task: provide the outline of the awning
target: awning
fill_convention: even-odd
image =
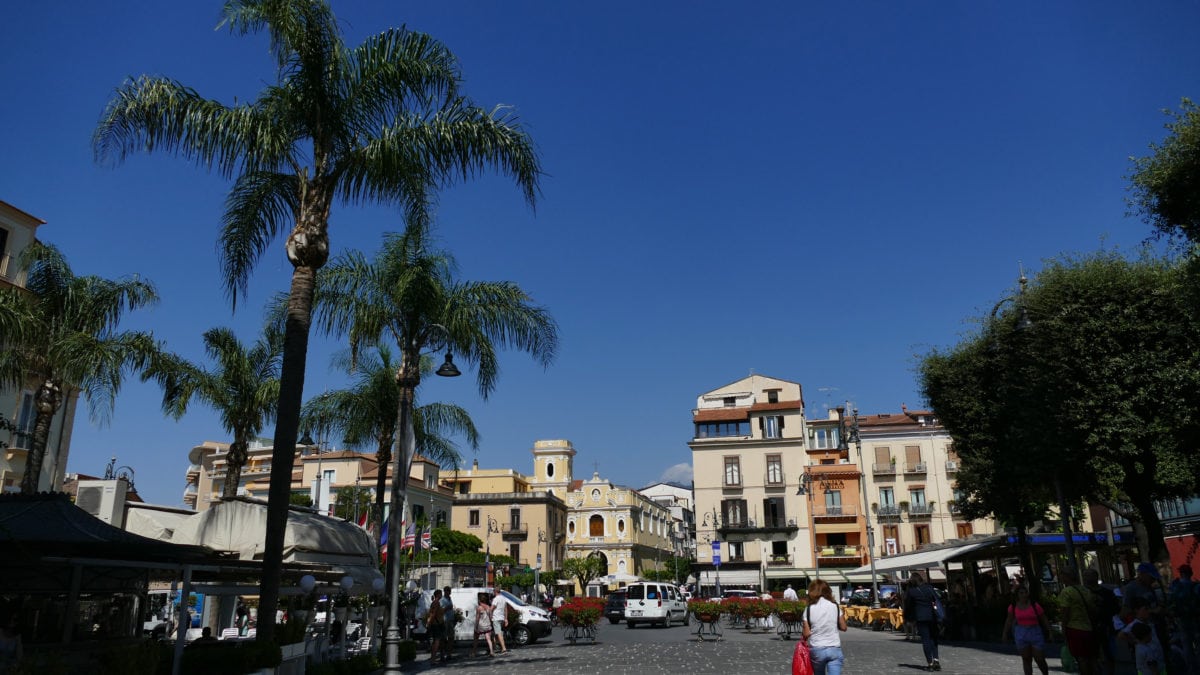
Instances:
[[[751,585],[756,586],[761,582],[759,570],[752,570],[722,570],[719,576],[722,586],[728,586],[732,585],[743,586]],[[717,577],[713,570],[702,570],[700,581],[701,585],[715,585]]]
[[[883,558],[875,560],[875,568],[877,573],[927,569],[940,567],[943,563],[948,562],[969,552],[998,543],[994,539],[990,539],[952,546],[927,549]],[[870,564],[848,571],[847,574],[869,574],[871,570]]]

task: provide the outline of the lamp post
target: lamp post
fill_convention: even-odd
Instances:
[[[711,526],[715,535],[713,539],[706,540],[715,543],[712,550],[714,563],[716,597],[721,597],[721,589],[719,573],[720,567],[720,545],[719,534],[719,516],[714,506],[712,513],[706,513],[702,525],[706,527],[710,526],[710,515],[711,517]]]
[[[537,540],[538,544],[536,556],[535,577],[535,592],[541,595],[540,580],[540,571],[542,566],[543,558],[541,550],[542,546],[547,540],[545,531],[540,525],[538,528]]]
[[[862,498],[863,516],[866,522],[867,538],[867,550],[872,580],[872,607],[877,609],[880,605],[880,600],[874,553],[875,539],[874,529],[867,505],[868,501],[865,491],[865,466],[863,462],[862,447],[860,432],[858,411],[856,407],[852,412],[852,424],[850,428],[848,440],[855,442],[858,457],[859,469],[860,494]],[[839,418],[839,425],[844,429],[844,407],[837,407]],[[841,440],[841,435],[838,442],[840,447],[846,447],[846,441]]]
[[[797,494],[799,496],[807,496],[807,501],[809,509],[810,523],[810,531],[812,538],[812,548],[814,555],[815,579],[819,579],[819,548],[816,541],[815,520],[813,517],[813,478],[810,471],[807,467],[801,476]]]
[[[403,352],[397,378],[400,394],[398,431],[400,438],[394,457],[389,509],[388,554],[389,576],[391,583],[389,590],[389,619],[384,640],[385,664],[383,672],[388,675],[399,675],[401,668],[399,653],[401,640],[399,582],[401,572],[399,550],[400,540],[403,535],[400,526],[400,511],[404,509],[401,488],[406,483],[412,458],[410,448],[415,447],[415,439],[408,437],[412,431],[411,416],[415,389],[420,380],[419,364],[421,343],[415,334]],[[445,377],[454,377],[462,374],[453,363],[451,354],[447,351],[445,361],[435,374]],[[444,333],[444,328],[435,326]]]
[[[493,517],[489,515],[487,517],[486,551],[485,558],[485,585],[489,586],[493,583],[494,577],[489,579],[489,574],[491,570],[490,553],[490,534],[500,532],[498,521]]]
[[[1068,569],[1077,570],[1076,556],[1073,538],[1072,511],[1066,500],[1060,476],[1061,469],[1057,469],[1054,473],[1053,481],[1059,508],[1064,538],[1065,550],[1068,562]],[[991,310],[991,320],[995,322],[1001,308],[1005,303],[1012,302],[1018,311],[1018,320],[1014,330],[1018,333],[1022,333],[1032,329],[1034,323],[1029,316],[1025,302],[1025,293],[1028,280],[1021,266],[1018,280],[1019,288],[1018,293],[1000,299]],[[1029,569],[1030,576],[1035,575],[1035,570]]]

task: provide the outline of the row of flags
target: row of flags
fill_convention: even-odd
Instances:
[[[414,523],[407,523],[402,519],[401,529],[404,533],[400,547],[402,551],[406,551],[409,558],[414,557],[418,539]],[[386,562],[389,526],[389,520],[385,519],[381,532],[379,550],[381,560]],[[429,550],[432,546],[431,530],[427,527],[420,535],[420,550]],[[365,523],[360,523],[361,526],[365,527]]]

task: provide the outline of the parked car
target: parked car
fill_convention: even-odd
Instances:
[[[607,597],[603,615],[609,620],[611,624],[619,624],[624,618],[626,595],[626,590],[620,590],[610,593]]]
[[[669,627],[674,620],[686,625],[690,624],[690,615],[686,603],[678,587],[668,583],[650,582],[637,582],[626,587],[625,620],[628,629],[639,623],[649,623]]]

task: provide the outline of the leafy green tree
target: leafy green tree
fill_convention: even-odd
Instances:
[[[1164,111],[1172,118],[1165,126],[1169,135],[1160,143],[1151,143],[1149,155],[1133,159],[1133,173],[1130,178],[1132,191],[1131,204],[1136,212],[1161,234],[1171,237],[1180,237],[1194,244],[1200,244],[1200,107],[1185,97],[1178,112]]]
[[[118,330],[123,314],[158,302],[153,285],[137,277],[111,281],[97,276],[76,276],[60,251],[52,245],[37,242],[21,253],[17,264],[28,270],[25,289],[10,286],[0,287],[0,314],[12,328],[4,336],[4,348],[0,350],[0,385],[18,387],[37,382],[34,400],[36,413],[25,472],[20,483],[22,493],[37,493],[44,463],[51,422],[65,400],[81,393],[86,399],[93,422],[107,422],[126,372],[144,369],[158,348],[150,333]]]
[[[293,269],[286,327],[264,551],[259,640],[273,640],[286,522],[286,509],[299,425],[315,276],[329,255],[328,225],[334,202],[398,204],[417,211],[428,207],[431,188],[492,169],[512,177],[531,204],[536,196],[541,169],[531,141],[508,108],[482,109],[459,93],[460,69],[453,54],[429,35],[391,28],[352,48],[346,46],[328,2],[321,0],[226,0],[223,21],[236,35],[267,32],[277,68],[277,78],[255,101],[225,105],[168,78],[144,76],[123,83],[106,107],[93,138],[97,158],[119,162],[137,151],[163,151],[178,155],[235,181],[226,203],[220,246],[230,299],[245,295],[251,270],[273,241],[287,230],[286,254]]]
[[[948,354],[959,362],[935,353],[921,366],[927,398],[953,436],[962,461],[958,481],[971,493],[963,506],[968,515],[996,505],[1006,483],[987,480],[989,471],[1008,476],[1007,489],[1023,493],[1030,485],[1056,478],[1067,501],[1090,498],[1133,521],[1144,560],[1167,559],[1161,523],[1154,508],[1154,501],[1187,497],[1199,489],[1200,453],[1195,452],[1200,436],[1200,313],[1184,266],[1171,260],[1146,257],[1131,261],[1108,251],[1087,256],[1050,261],[1020,304],[1032,324],[1019,331],[1015,320],[991,322],[987,331]],[[1049,502],[1043,490],[1030,498]],[[978,464],[981,455],[991,463]]]
[[[400,392],[396,378],[397,366],[387,345],[380,345],[375,349],[357,355],[357,359],[351,359],[343,355],[336,359],[336,365],[349,372],[354,381],[349,389],[329,391],[310,399],[305,405],[302,414],[304,425],[321,433],[332,432],[341,434],[349,447],[374,447],[379,468],[376,485],[372,524],[375,531],[379,532],[382,524],[388,469],[391,463]],[[451,404],[431,403],[414,408],[414,428],[417,452],[442,465],[457,465],[461,458],[456,446],[448,437],[450,433],[462,433],[473,448],[478,448],[478,433],[466,409]],[[421,367],[427,375],[432,369],[432,361],[426,358]]]
[[[313,507],[313,502],[309,494],[294,492],[289,494],[289,504],[309,508]]]
[[[282,345],[282,334],[269,326],[249,349],[241,343],[230,328],[213,328],[203,334],[206,353],[215,365],[210,369],[192,363],[174,354],[162,353],[141,376],[143,381],[156,380],[163,390],[163,411],[178,420],[185,414],[194,397],[218,412],[223,428],[233,437],[226,459],[227,470],[223,486],[223,497],[237,496],[242,470],[248,460],[249,442],[260,435],[265,424],[273,418],[279,395],[279,373]]]
[[[461,532],[445,527],[436,527],[431,532],[432,545],[445,555],[456,555],[462,553],[479,553],[484,543],[477,536]]]
[[[356,519],[362,514],[370,512],[372,497],[371,490],[365,487],[357,486],[343,486],[336,491],[336,499],[334,513],[336,517],[357,522]]]
[[[600,556],[588,555],[580,557],[568,557],[563,562],[562,570],[565,575],[575,579],[578,583],[581,589],[586,589],[590,581],[608,572]]]
[[[476,368],[478,390],[485,399],[495,386],[499,370],[497,347],[510,347],[526,352],[547,367],[557,348],[557,327],[547,311],[533,304],[530,296],[511,282],[464,282],[456,279],[453,257],[432,247],[429,224],[423,216],[412,218],[402,234],[386,234],[380,251],[370,261],[357,251],[349,251],[329,264],[319,275],[315,314],[319,328],[326,333],[349,336],[352,360],[366,348],[394,341],[402,354],[395,381],[399,387],[398,408],[414,403],[401,398],[413,395],[420,383],[420,367],[425,349],[448,349]],[[395,452],[401,453],[398,474],[403,477],[409,474],[414,448],[404,448],[399,440],[405,435],[397,412]],[[395,492],[402,503],[407,493],[407,481],[397,479]],[[427,415],[423,421],[430,427],[436,418]]]

